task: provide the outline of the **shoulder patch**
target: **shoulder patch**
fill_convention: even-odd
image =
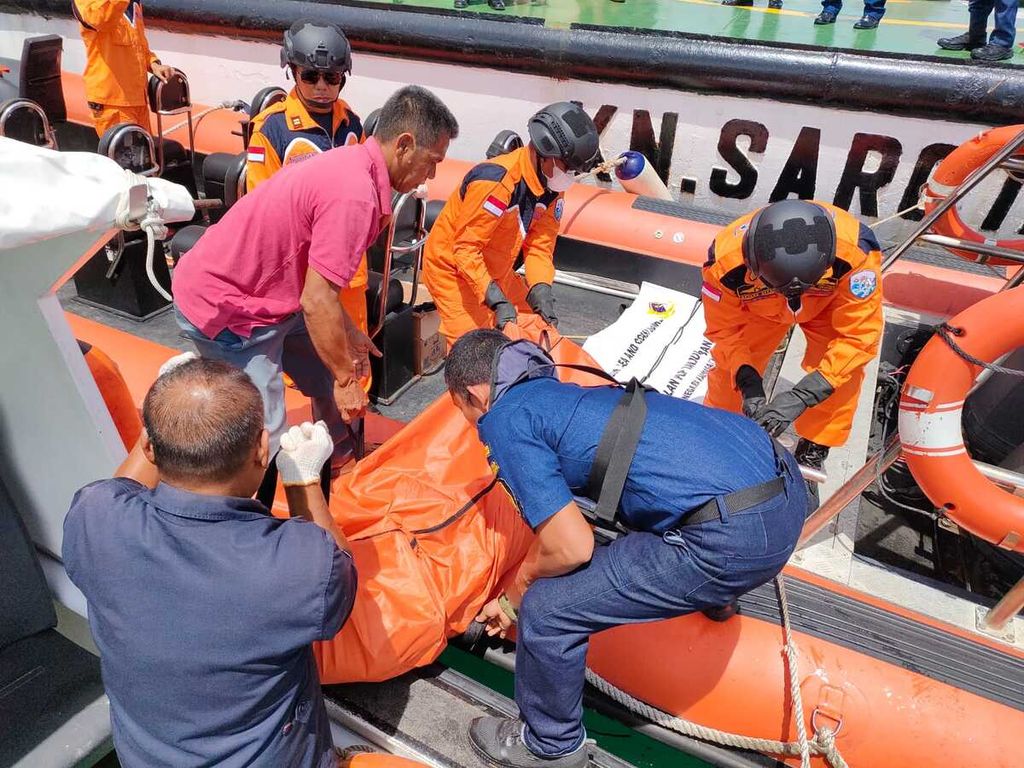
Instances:
[[[554,213],[554,217],[556,221],[560,221],[563,213],[564,205],[564,198],[559,198],[555,204]]]
[[[874,293],[877,287],[878,281],[878,277],[874,270],[870,269],[863,269],[853,273],[850,277],[850,291],[853,296],[859,299],[866,299]]]
[[[487,181],[496,183],[503,180],[508,171],[503,166],[492,163],[482,163],[473,167],[465,176],[460,187],[460,197],[464,198],[468,187],[472,183],[478,181]]]

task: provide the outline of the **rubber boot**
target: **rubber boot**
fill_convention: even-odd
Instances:
[[[801,437],[794,451],[794,455],[798,463],[811,469],[822,470],[830,450],[828,446],[821,445]],[[805,481],[810,499],[809,513],[820,505],[820,497],[818,484],[810,481]]]

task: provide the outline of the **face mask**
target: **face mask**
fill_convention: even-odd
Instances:
[[[555,192],[564,192],[574,183],[574,176],[560,169],[556,165],[553,170],[552,174],[547,178],[546,185],[549,190]]]

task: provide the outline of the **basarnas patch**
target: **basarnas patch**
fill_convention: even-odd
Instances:
[[[559,198],[555,204],[554,215],[556,221],[560,221],[563,212],[564,206],[564,198]]]
[[[852,274],[850,278],[850,291],[856,298],[865,299],[874,293],[877,287],[878,278],[875,272],[870,269],[865,269]]]

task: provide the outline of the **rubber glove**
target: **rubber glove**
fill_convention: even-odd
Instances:
[[[815,371],[805,376],[790,390],[775,397],[755,420],[773,437],[781,435],[806,409],[819,404],[833,393],[834,389],[820,372]]]
[[[277,467],[284,486],[306,486],[319,483],[321,478],[321,469],[333,452],[334,446],[326,425],[322,420],[314,424],[306,421],[299,426],[292,426],[280,439],[280,449],[276,458]]]
[[[558,319],[554,311],[554,306],[555,302],[552,292],[552,287],[550,284],[538,283],[531,288],[527,296],[527,301],[530,307],[546,322],[557,329],[558,323]]]
[[[486,306],[494,312],[495,318],[495,328],[500,330],[508,323],[515,324],[517,319],[517,312],[515,307],[507,298],[497,283],[492,281],[488,286],[485,296],[484,302]]]
[[[184,364],[199,358],[197,352],[189,351],[177,355],[171,358],[161,365],[158,372],[158,378],[174,370]]]
[[[766,397],[763,386],[763,379],[751,365],[741,365],[735,376],[736,385],[743,397],[742,406],[743,413],[748,417],[756,420],[758,416],[767,405]]]

